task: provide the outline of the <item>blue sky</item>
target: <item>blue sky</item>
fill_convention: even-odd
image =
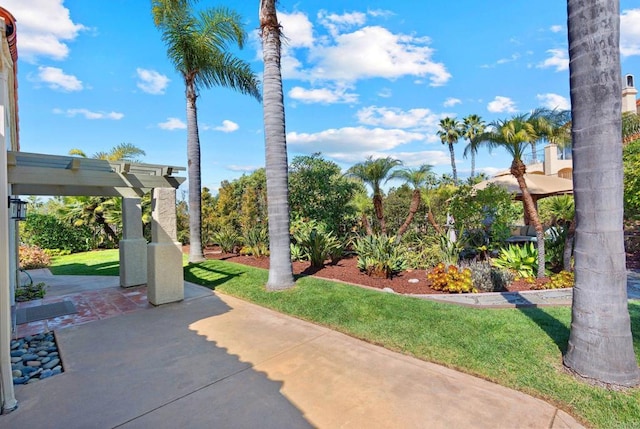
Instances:
[[[281,1],[278,13],[287,39],[283,53],[283,77],[289,157],[319,152],[345,169],[369,156],[391,156],[402,160],[408,167],[431,163],[438,174],[451,172],[448,150],[436,135],[438,121],[444,117],[477,114],[488,122],[543,106],[569,108],[569,88],[565,1],[539,0],[533,8],[531,2],[495,0],[452,2],[435,0],[427,2],[378,0],[362,1]],[[186,137],[184,83],[166,57],[166,49],[150,17],[150,0],[2,0],[0,4],[16,16],[18,28],[20,134],[22,151],[61,154],[78,147],[90,155],[126,141],[147,151],[142,162],[186,166]],[[256,100],[224,88],[203,89],[198,100],[203,184],[215,191],[222,180],[230,180],[264,165],[264,138],[261,105]],[[640,0],[622,0],[622,72],[640,75]],[[237,55],[250,62],[256,74],[262,74],[260,44],[257,34],[259,1],[200,1],[199,7],[227,6],[242,14],[250,35],[248,44]],[[508,167],[510,160],[503,152],[481,150],[475,167],[490,174]],[[462,140],[455,146],[459,176],[469,176],[470,160],[461,156],[466,142]]]

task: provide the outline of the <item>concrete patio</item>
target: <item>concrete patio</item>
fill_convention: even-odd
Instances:
[[[487,381],[396,353],[321,327],[194,285],[185,283],[185,301],[158,307],[143,306],[93,321],[87,321],[55,330],[65,372],[34,384],[15,386],[19,409],[0,417],[0,426],[10,428],[166,428],[301,428],[308,427],[331,428],[573,428],[582,427],[568,414],[543,401]],[[51,286],[50,298],[108,291],[118,284],[118,277],[73,277],[54,276],[42,280]]]

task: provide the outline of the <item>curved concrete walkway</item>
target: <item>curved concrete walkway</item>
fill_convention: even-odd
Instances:
[[[182,302],[146,309],[55,331],[65,372],[34,384],[15,386],[20,408],[8,415],[0,416],[0,427],[51,428],[147,428],[151,427],[218,428],[514,428],[577,428],[582,426],[566,413],[543,401],[484,380],[387,350],[330,330],[194,285],[186,284],[188,299]],[[86,283],[98,288],[97,278],[87,278]]]

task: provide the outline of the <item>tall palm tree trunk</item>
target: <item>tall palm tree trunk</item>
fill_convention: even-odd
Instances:
[[[567,228],[567,232],[565,238],[564,248],[563,253],[563,270],[567,271],[571,271],[571,258],[573,254],[574,241],[575,233],[575,219],[573,219],[565,224],[565,228]]]
[[[193,263],[200,262],[204,260],[201,237],[201,182],[200,159],[200,146],[197,119],[196,101],[197,97],[193,81],[186,78],[186,98],[187,102],[186,107],[187,129],[187,165],[189,186],[188,190],[189,208],[189,235],[190,239],[189,262]]]
[[[266,286],[268,290],[283,290],[293,286],[294,282],[290,250],[290,227],[288,193],[288,169],[283,96],[281,70],[281,32],[276,13],[275,0],[260,0],[260,23],[262,34],[264,73],[263,109],[265,129],[266,151],[267,200],[269,223],[270,264],[268,281]]]
[[[454,147],[452,143],[448,143],[449,151],[450,151],[450,155],[452,170],[454,182],[458,183],[457,182],[457,171],[455,161],[455,154]]]
[[[475,151],[472,151],[471,154],[471,171],[470,176],[473,178],[475,175],[475,170],[476,156]]]
[[[627,298],[625,255],[623,237],[623,193],[621,127],[621,73],[619,52],[620,26],[619,1],[603,0],[568,0],[568,23],[573,145],[573,178],[576,210],[575,263],[575,280],[570,337],[564,363],[569,369],[583,377],[612,385],[633,386],[639,384],[640,376],[634,352]]]

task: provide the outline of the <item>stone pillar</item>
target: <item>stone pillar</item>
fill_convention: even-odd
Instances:
[[[120,285],[124,288],[141,285],[147,283],[147,241],[143,238],[142,221],[141,198],[123,198],[122,205],[123,238],[119,243],[120,277]]]
[[[175,199],[176,191],[172,188],[157,188],[153,190],[152,209],[152,241],[148,246],[148,267],[147,294],[149,302],[154,305],[158,305],[184,300],[184,281],[181,243],[177,242],[176,207]]]

